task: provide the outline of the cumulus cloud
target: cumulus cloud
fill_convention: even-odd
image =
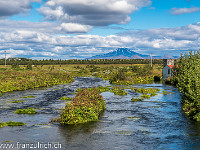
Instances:
[[[184,14],[193,13],[199,11],[200,11],[200,7],[192,7],[190,8],[172,8],[171,10],[171,14],[175,15],[179,15]]]
[[[0,17],[4,17],[11,16],[17,14],[26,12],[30,10],[31,8],[31,2],[41,2],[41,0],[0,0]]]
[[[59,25],[56,23],[44,23],[39,24],[35,23],[29,24],[30,26],[25,29],[23,23],[27,24],[28,26],[28,22],[21,22],[16,23],[16,28],[12,28],[7,30],[5,26],[11,24],[12,21],[8,21],[0,22],[4,25],[0,27],[0,58],[4,58],[4,50],[8,50],[8,57],[26,57],[35,59],[42,58],[66,59],[79,58],[87,58],[95,55],[109,52],[117,48],[122,47],[127,47],[138,52],[143,53],[146,51],[151,52],[155,55],[163,55],[163,51],[173,51],[173,53],[191,49],[195,50],[199,50],[200,36],[200,23],[192,24],[186,26],[175,28],[159,28],[144,30],[137,30],[121,33],[117,35],[102,36],[96,35],[87,35],[83,34],[70,36],[71,35],[58,34],[65,32],[84,32],[88,31],[87,25],[84,25],[64,23],[58,28],[54,28]],[[66,31],[60,31],[62,30],[68,30]],[[15,24],[15,21],[12,23]]]
[[[58,0],[50,0],[46,2],[46,7],[42,7],[38,10],[41,14],[45,16],[46,20],[55,20],[66,23],[73,22],[81,24],[97,26],[103,26],[113,24],[123,24],[127,23],[131,20],[130,19],[129,15],[135,11],[136,11],[143,7],[148,6],[151,4],[151,0],[103,0],[99,1],[89,0],[76,0],[70,1],[62,0],[56,1]]]
[[[92,29],[92,26],[87,25],[83,25],[74,23],[64,23],[60,24],[55,22],[36,22],[20,21],[2,20],[0,20],[0,31],[3,32],[11,32],[17,29],[18,31],[21,30],[34,31],[40,33],[57,34],[75,33],[79,33],[79,34],[88,32],[89,31]]]
[[[88,25],[83,25],[75,23],[62,23],[61,26],[61,30],[65,31],[63,32],[72,33],[87,33],[90,29],[91,31],[92,27]]]

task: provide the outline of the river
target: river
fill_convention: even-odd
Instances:
[[[74,82],[69,84],[55,86],[48,88],[42,88],[30,90],[5,93],[0,98],[0,121],[5,122],[13,120],[26,123],[26,126],[14,127],[6,127],[0,128],[0,144],[14,144],[19,143],[23,144],[28,143],[49,143],[54,144],[59,142],[61,149],[66,150],[130,150],[134,149],[139,150],[151,150],[159,149],[166,150],[170,149],[179,150],[195,150],[200,149],[200,123],[195,122],[188,120],[181,108],[181,95],[175,87],[161,84],[156,84],[134,85],[137,87],[155,87],[161,90],[156,96],[144,100],[140,102],[132,102],[131,98],[139,95],[130,89],[125,90],[129,93],[124,96],[119,96],[109,92],[102,93],[107,105],[107,108],[101,116],[99,121],[75,126],[62,126],[58,123],[49,122],[51,118],[55,118],[59,116],[59,110],[65,106],[65,101],[58,100],[63,96],[74,97],[74,93],[77,88],[84,88],[98,86],[110,86],[109,82],[98,78],[76,77]],[[13,113],[16,109],[32,107],[37,108],[38,113],[34,115],[21,114],[21,115]],[[27,100],[21,103],[9,103],[13,100]],[[162,94],[163,90],[173,93],[166,95]],[[20,98],[29,95],[33,95],[33,98]]]

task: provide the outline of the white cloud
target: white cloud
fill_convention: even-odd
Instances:
[[[100,1],[94,0],[75,0],[71,1],[61,0],[50,0],[46,2],[46,7],[41,7],[41,8],[37,10],[43,15],[44,15],[47,20],[56,20],[62,22],[68,23],[73,22],[81,24],[97,26],[101,26],[113,24],[123,24],[127,23],[131,20],[130,19],[129,15],[143,7],[148,6],[151,4],[151,0],[98,0]]]
[[[200,11],[200,7],[192,7],[190,8],[172,8],[171,10],[171,14],[175,15],[179,15],[184,14],[193,13],[199,11]]]
[[[41,0],[0,0],[0,17],[4,17],[11,16],[17,14],[26,12],[30,10],[31,8],[31,2],[41,2]]]
[[[91,30],[92,28],[92,27],[88,25],[84,25],[73,23],[62,23],[61,26],[61,30],[62,30],[68,33],[85,33]]]
[[[179,51],[191,49],[198,50],[200,45],[200,23],[192,24],[186,26],[175,28],[162,28],[143,30],[136,30],[118,34],[118,35],[101,36],[97,35],[72,35],[74,36],[60,34],[62,33],[71,32],[87,32],[88,28],[90,29],[90,26],[84,25],[64,23],[62,25],[58,27],[59,24],[55,23],[34,23],[10,21],[6,20],[5,19],[4,23],[0,21],[1,24],[0,29],[0,43],[1,41],[0,50],[0,58],[3,58],[3,54],[4,50],[8,50],[8,56],[13,57],[17,57],[45,58],[65,59],[80,58],[87,58],[93,55],[95,55],[109,52],[119,47],[127,47],[133,50],[140,49],[140,53],[147,51],[151,52],[155,55],[164,51]],[[16,27],[10,27],[9,24],[14,24],[12,25]],[[61,26],[63,26],[62,30]]]

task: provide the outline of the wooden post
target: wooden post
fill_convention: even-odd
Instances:
[[[6,49],[5,51],[5,68],[6,66]]]
[[[150,55],[151,63],[151,68],[152,66],[152,52]]]

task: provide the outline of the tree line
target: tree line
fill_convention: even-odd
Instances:
[[[182,55],[180,59],[177,64],[178,66],[176,69],[176,74],[175,78],[178,83],[176,84],[180,92],[183,93],[183,97],[184,95],[182,102],[183,106],[183,109],[190,119],[198,121],[200,121],[200,51],[194,52],[191,51],[189,54]]]
[[[91,60],[87,59],[81,60],[77,59],[63,60],[60,59],[56,60],[51,59],[35,60],[30,59],[26,58],[10,58],[6,60],[6,64],[9,65],[15,64],[22,65],[32,64],[33,65],[54,65],[71,64],[148,64],[150,63],[150,59],[93,59]],[[163,62],[163,60],[161,59],[153,59],[152,62],[152,64],[162,64]],[[5,59],[0,59],[0,65],[4,65],[5,63]]]

